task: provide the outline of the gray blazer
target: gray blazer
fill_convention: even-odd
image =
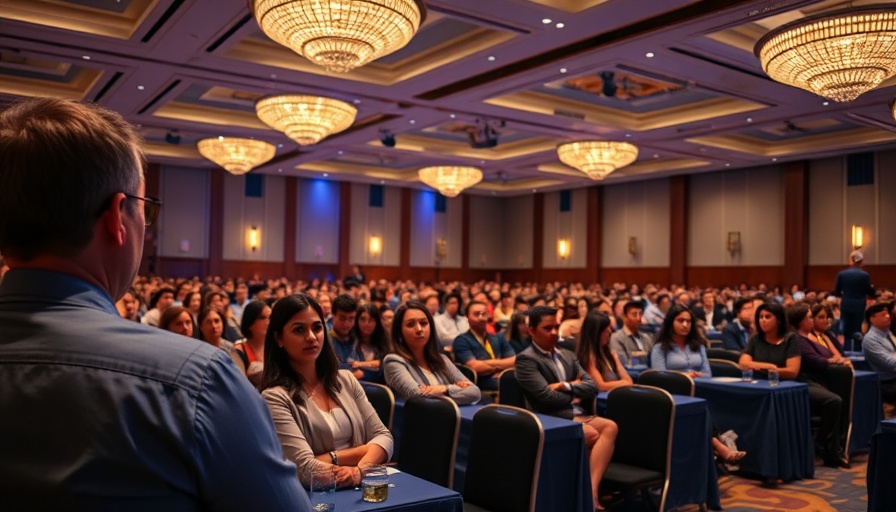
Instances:
[[[581,383],[572,386],[572,392],[552,391],[547,385],[561,381],[553,361],[539,353],[530,345],[516,356],[515,374],[524,394],[535,412],[572,419],[574,415],[572,401],[574,397],[580,397],[583,403],[593,401],[599,390],[596,384],[580,365],[572,352],[564,349],[558,349],[558,356],[563,366],[567,381],[581,379]]]
[[[610,338],[610,347],[617,355],[624,366],[629,366],[632,352],[639,350],[635,342],[628,332],[626,326],[622,329],[613,333]],[[654,344],[654,337],[648,334],[639,332],[638,334],[640,339],[645,346],[645,351],[646,355],[643,357],[642,364],[649,364],[649,356]]]
[[[458,404],[462,405],[476,403],[481,399],[481,390],[473,384],[464,388],[455,385],[456,382],[468,380],[446,356],[442,356],[450,376],[450,381],[445,379],[440,375],[436,375],[438,382],[433,383],[428,381],[422,372],[418,367],[397,354],[389,354],[383,360],[384,374],[386,383],[400,398],[405,399],[412,396],[422,395],[419,388],[421,384],[430,385],[435,385],[439,384],[448,386],[448,396]]]
[[[335,449],[332,432],[321,411],[302,389],[300,393],[306,404],[300,407],[293,402],[288,391],[280,386],[262,391],[262,395],[268,407],[286,459],[295,463],[298,479],[307,486],[309,482],[309,470],[326,469],[332,465],[319,461],[313,457]],[[393,439],[391,434],[381,421],[376,412],[367,399],[363,388],[349,370],[339,370],[338,377],[342,390],[336,394],[335,399],[345,411],[352,425],[353,432],[351,444],[357,446],[368,444],[375,444],[383,448],[391,459],[393,448]]]

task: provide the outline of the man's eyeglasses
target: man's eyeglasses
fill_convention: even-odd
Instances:
[[[162,204],[161,200],[149,196],[143,197],[124,193],[125,196],[132,199],[141,200],[144,202],[144,208],[145,226],[149,227],[157,220]]]

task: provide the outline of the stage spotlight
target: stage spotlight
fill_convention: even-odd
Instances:
[[[394,134],[388,130],[384,129],[380,129],[381,136],[380,140],[383,145],[387,147],[395,147],[396,143],[396,139]]]

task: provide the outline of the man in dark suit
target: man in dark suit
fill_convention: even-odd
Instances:
[[[518,381],[529,403],[536,412],[570,419],[582,423],[589,455],[592,489],[596,509],[602,509],[598,499],[598,488],[600,480],[612,456],[615,441],[618,430],[616,424],[610,420],[584,414],[581,405],[582,401],[592,401],[599,390],[593,380],[580,365],[571,351],[557,348],[559,328],[556,309],[545,306],[537,306],[529,311],[529,322],[532,344],[516,356],[515,372]]]
[[[722,348],[733,351],[742,352],[749,340],[753,321],[754,309],[753,299],[745,297],[741,297],[736,300],[733,306],[736,317],[734,321],[727,324],[723,327],[721,334]]]
[[[720,331],[731,319],[729,310],[726,305],[716,303],[714,290],[709,289],[705,289],[701,296],[701,304],[693,308],[694,316],[705,325],[706,329]]]
[[[869,274],[861,268],[864,257],[860,251],[856,250],[850,254],[850,267],[838,273],[833,294],[841,297],[841,312],[842,332],[845,340],[851,340],[854,333],[860,332],[865,312],[866,298],[874,297],[875,291],[871,283]]]

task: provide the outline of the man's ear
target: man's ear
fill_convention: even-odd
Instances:
[[[127,232],[124,221],[125,212],[127,197],[122,193],[116,193],[113,197],[108,207],[101,215],[100,222],[104,237],[108,236],[117,246],[124,246],[127,235]]]

